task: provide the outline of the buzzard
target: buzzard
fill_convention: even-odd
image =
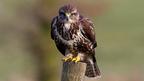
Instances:
[[[65,61],[82,62],[88,63],[87,64],[85,75],[89,77],[96,77],[100,76],[100,71],[97,65],[96,59],[95,56],[95,49],[97,46],[96,38],[95,37],[94,26],[91,20],[79,14],[79,13],[75,7],[69,4],[62,6],[59,10],[59,15],[53,18],[52,22],[51,23],[51,38],[54,40],[58,50],[65,56],[63,59]]]

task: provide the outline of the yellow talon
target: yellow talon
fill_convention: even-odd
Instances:
[[[73,58],[72,61],[77,63],[78,62],[80,61],[80,56],[76,56],[78,57]]]
[[[65,62],[68,61],[68,58],[63,58],[61,59]]]
[[[73,57],[70,55],[67,56],[62,59],[64,62],[70,61],[68,60],[72,60]]]
[[[76,57],[72,59],[73,62],[76,61]]]

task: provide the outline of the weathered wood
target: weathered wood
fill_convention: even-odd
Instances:
[[[61,81],[83,81],[83,79],[85,75],[86,67],[86,63],[78,62],[79,63],[69,62],[63,62],[63,67]]]

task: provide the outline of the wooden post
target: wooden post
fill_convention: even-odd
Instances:
[[[86,67],[86,63],[78,62],[79,63],[69,62],[63,62],[63,67],[61,81],[83,81],[85,75]]]

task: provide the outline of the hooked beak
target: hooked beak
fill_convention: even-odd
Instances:
[[[65,13],[66,16],[66,20],[69,21],[70,13]]]
[[[66,13],[66,16],[69,17],[70,15],[70,13]]]

